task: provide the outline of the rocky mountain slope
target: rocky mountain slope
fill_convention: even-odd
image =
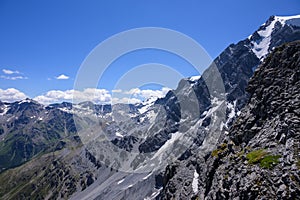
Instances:
[[[180,198],[191,198],[210,186],[200,187],[201,181],[197,181],[195,177],[202,178],[196,163],[205,161],[205,155],[210,153],[214,149],[217,142],[227,136],[229,128],[248,100],[249,96],[245,89],[254,71],[274,47],[283,43],[300,39],[299,16],[289,17],[277,17],[273,16],[248,38],[238,43],[229,46],[200,77],[187,78],[180,81],[177,89],[168,93],[164,98],[153,100],[137,105],[95,105],[89,101],[73,105],[69,103],[56,104],[45,106],[28,99],[23,101],[12,103],[0,103],[0,165],[2,173],[0,175],[0,196],[6,194],[4,199],[20,199],[32,196],[39,198],[58,199],[68,198],[77,199],[157,199],[163,185],[166,185],[160,197],[168,198],[174,194],[181,194]],[[178,181],[187,181],[183,188],[178,182],[174,182],[173,188],[169,187],[172,182],[175,168],[181,169]],[[109,142],[101,140],[104,136]],[[92,140],[87,136],[93,134]],[[221,79],[223,84],[218,84]],[[175,192],[169,193],[169,189]],[[10,168],[22,165],[17,168]],[[176,161],[174,165],[170,163]]]
[[[46,107],[33,100],[27,99],[22,101],[11,103],[0,103],[0,125],[1,129],[0,140],[0,171],[19,165],[29,160],[36,155],[41,153],[54,151],[58,149],[63,148],[67,141],[68,140],[74,140],[76,129],[71,115],[58,109],[52,109],[50,106]]]
[[[220,142],[217,148],[204,158],[196,156],[180,163],[168,166],[164,178],[164,188],[161,197],[161,199],[254,199],[298,199],[300,195],[300,155],[299,151],[300,125],[300,42],[299,41],[287,44],[275,49],[273,53],[266,58],[261,66],[256,71],[247,88],[250,98],[247,104],[229,131],[229,137]],[[186,178],[189,171],[193,171],[194,175],[191,179]],[[190,185],[193,188],[185,188]]]

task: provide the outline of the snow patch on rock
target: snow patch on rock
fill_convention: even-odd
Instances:
[[[188,79],[191,81],[196,81],[200,79],[201,77],[201,75],[197,75],[199,76],[193,76]]]
[[[198,192],[198,183],[199,175],[195,169],[194,171],[194,175],[192,183],[192,187],[194,194],[197,194]]]

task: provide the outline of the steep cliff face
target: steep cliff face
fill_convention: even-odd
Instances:
[[[253,77],[249,82],[247,89],[250,95],[250,99],[238,118],[229,131],[229,137],[223,140],[211,154],[204,158],[195,156],[188,160],[168,167],[165,174],[164,187],[162,194],[162,199],[187,199],[191,198],[198,199],[295,199],[299,198],[300,192],[300,156],[299,152],[300,148],[299,142],[300,134],[300,41],[287,44],[275,49],[273,53],[266,58],[263,63],[255,72]],[[189,178],[182,178],[188,176],[184,174],[188,174]]]

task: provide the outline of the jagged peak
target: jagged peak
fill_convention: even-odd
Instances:
[[[26,103],[30,103],[39,104],[38,102],[32,99],[28,98],[24,99],[20,101],[15,102],[17,103],[20,104]]]
[[[300,15],[286,16],[277,16],[273,15],[265,22],[267,23],[262,24],[258,30],[248,37],[249,41],[250,40],[253,47],[251,49],[256,56],[262,61],[270,51],[270,47],[272,36],[273,33],[276,28],[276,23],[280,23],[282,27],[286,25],[299,26],[300,28]]]

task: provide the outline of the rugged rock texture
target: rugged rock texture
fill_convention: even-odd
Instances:
[[[229,138],[225,139],[219,144],[218,148],[204,158],[199,158],[196,156],[192,158],[168,167],[165,174],[164,187],[161,198],[166,199],[242,199],[299,199],[300,193],[300,156],[299,152],[300,126],[299,114],[300,100],[300,42],[295,42],[278,47],[270,56],[268,56],[249,82],[248,90],[250,95],[248,103],[232,127],[229,132]],[[195,184],[191,192],[192,178],[185,178],[188,171],[198,173]]]
[[[102,166],[94,162],[93,157],[87,152],[84,149],[80,143],[75,143],[62,150],[50,153],[37,157],[17,168],[7,170],[0,174],[0,180],[1,184],[0,189],[0,199],[10,200],[21,199],[68,199],[74,192],[83,190],[90,185],[96,180],[95,173]],[[101,177],[105,178],[108,176],[103,173]]]

